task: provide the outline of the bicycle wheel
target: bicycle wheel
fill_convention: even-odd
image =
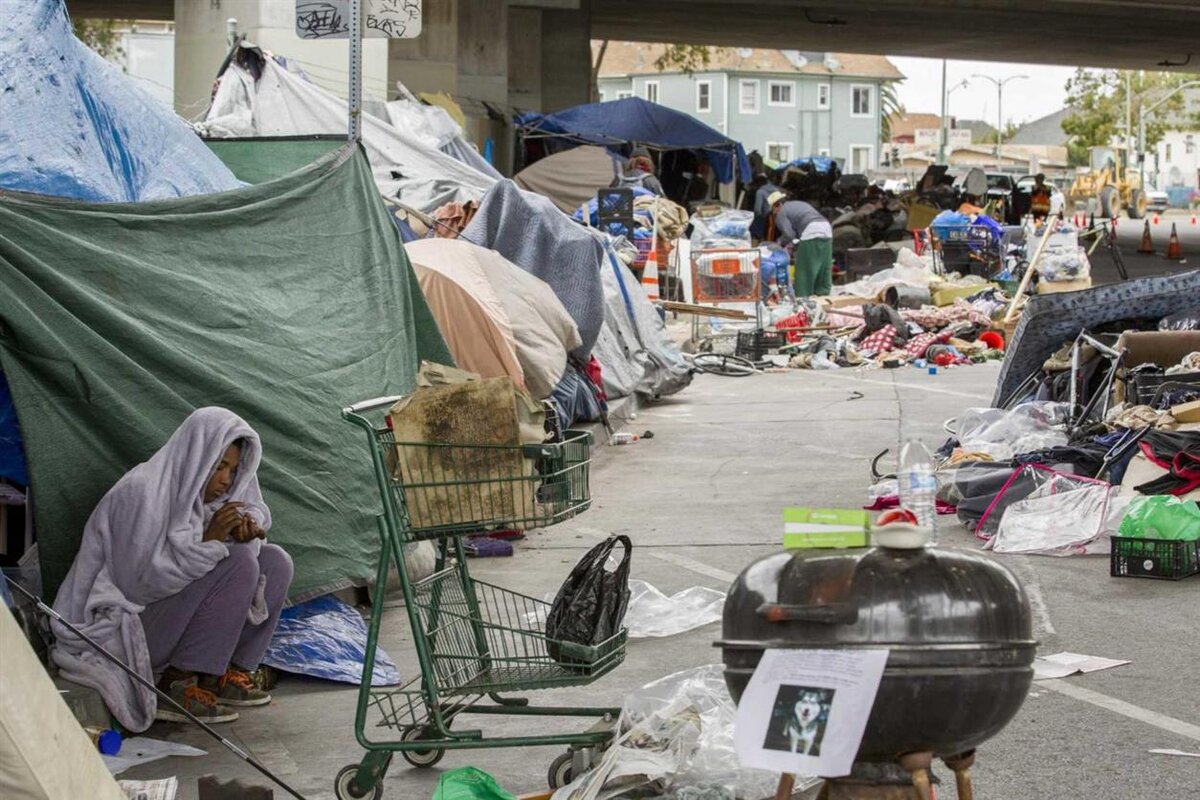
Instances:
[[[699,371],[706,373],[730,377],[744,377],[755,374],[757,370],[753,362],[738,356],[713,353],[699,353],[692,360],[693,366]]]

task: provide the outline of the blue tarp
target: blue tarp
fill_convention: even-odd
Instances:
[[[734,158],[737,165],[737,175],[744,179],[750,176],[750,165],[742,145],[689,115],[639,98],[627,98],[619,100],[582,105],[546,115],[526,114],[518,117],[517,121],[524,135],[562,137],[580,144],[610,146],[632,143],[660,150],[685,149],[703,151],[720,183],[728,183],[734,179]]]
[[[234,188],[241,184],[180,117],[74,37],[63,0],[21,0],[0,5],[0,188],[94,201],[143,201],[214,192]]]
[[[806,165],[810,166],[817,172],[823,174],[827,173],[837,165],[836,159],[826,156],[810,156],[791,160],[787,164],[783,165],[783,169],[805,166]]]

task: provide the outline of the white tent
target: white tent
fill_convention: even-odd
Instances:
[[[221,138],[284,136],[341,133],[346,129],[346,102],[286,68],[251,45],[243,44],[237,57],[223,74],[205,121],[196,125],[202,135]],[[432,142],[398,128],[365,112],[362,117],[362,140],[380,192],[422,212],[430,212],[447,202],[477,200],[496,180],[436,148]],[[245,64],[255,64],[258,80]]]
[[[567,353],[580,345],[578,328],[549,286],[492,251],[459,239],[425,239],[405,245],[425,295],[458,366],[490,378],[507,374],[538,399],[547,398],[566,370]]]

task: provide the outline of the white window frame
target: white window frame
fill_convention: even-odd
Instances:
[[[660,81],[656,80],[648,80],[644,82],[643,89],[643,99],[655,103],[659,103],[660,93]],[[650,98],[651,90],[650,92],[652,86],[654,97]]]
[[[817,97],[816,108],[825,110],[829,109],[831,105],[832,86],[828,83],[819,83],[817,86]]]
[[[795,107],[796,103],[796,95],[797,87],[795,81],[773,80],[768,80],[767,85],[767,105],[774,107]],[[786,102],[775,102],[772,98],[772,90],[776,87],[789,87],[789,92],[790,100]]]
[[[712,80],[699,80],[696,84],[696,112],[703,113],[711,112],[712,108]],[[701,87],[707,87],[708,92],[707,99],[707,105],[701,107]]]
[[[739,100],[738,109],[740,114],[755,115],[760,114],[761,104],[761,81],[754,79],[739,79]],[[745,106],[745,87],[749,85],[754,85],[754,106],[752,110],[747,110]]]
[[[604,103],[607,99],[607,92],[603,89],[599,89],[598,92],[599,101]]]
[[[794,150],[794,143],[789,141],[767,141],[764,148],[766,153],[767,158],[780,163],[786,163],[792,161]],[[787,158],[776,159],[771,157],[770,152],[772,147],[781,147],[786,148]]]
[[[627,99],[633,97],[633,92],[630,90],[617,90],[615,99],[619,100],[622,99]]]
[[[854,118],[873,118],[875,115],[876,102],[875,91],[875,86],[871,84],[851,84],[850,89],[850,116]],[[869,110],[865,113],[860,113],[855,110],[855,95],[856,91],[861,89],[867,91],[869,99]]]
[[[848,144],[846,167],[848,174],[862,174],[854,172],[854,151],[863,149],[867,150],[868,154],[867,160],[869,165],[863,171],[873,169],[876,162],[875,146],[872,144]]]

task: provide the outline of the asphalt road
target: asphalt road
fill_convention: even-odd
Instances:
[[[1157,217],[1157,224],[1153,214],[1146,220],[1132,220],[1122,217],[1117,220],[1117,235],[1120,251],[1130,279],[1182,271],[1200,269],[1200,216],[1177,210],[1172,210]],[[1102,244],[1094,253],[1091,260],[1094,283],[1111,283],[1122,280],[1111,256]],[[1166,252],[1173,223],[1180,239],[1183,261],[1166,259]],[[1146,223],[1150,223],[1151,238],[1155,250],[1153,254],[1138,253]]]
[[[747,563],[780,549],[782,508],[789,505],[855,507],[866,501],[870,459],[883,448],[894,448],[903,433],[941,442],[943,420],[989,401],[998,372],[995,364],[950,370],[936,377],[917,372],[794,372],[737,379],[702,376],[684,393],[643,411],[626,427],[656,435],[629,447],[600,447],[592,472],[593,509],[563,525],[530,535],[513,558],[472,561],[475,576],[539,598],[554,591],[581,554],[608,533],[626,533],[635,543],[632,575],[670,594],[698,585],[723,590]],[[1036,636],[1043,654],[1065,651],[1132,660],[1128,666],[1034,685],[1018,715],[999,735],[980,748],[974,795],[980,800],[1182,800],[1195,797],[1200,781],[1200,759],[1150,754],[1155,747],[1200,752],[1200,698],[1195,680],[1200,643],[1195,611],[1200,577],[1179,583],[1110,578],[1106,557],[1057,558],[996,556],[1021,579],[1033,602]],[[328,800],[336,770],[363,755],[353,733],[355,690],[335,684],[290,678],[281,685],[271,706],[243,711],[241,720],[221,730],[311,797]],[[631,690],[677,671],[719,661],[719,623],[678,635],[630,642],[626,663],[591,686],[533,693],[536,703],[619,705]],[[428,798],[444,771],[471,764],[489,772],[514,794],[543,789],[547,767],[561,747],[449,752],[437,767],[417,771],[396,757],[386,781],[385,798]],[[255,773],[196,730],[160,723],[148,735],[188,742],[210,752],[201,759],[173,759],[133,770],[121,777],[179,775],[181,800],[194,800],[197,775],[255,778]],[[382,645],[413,675],[412,641],[405,612],[395,602],[386,612]],[[572,721],[530,724],[478,717],[471,721],[494,733],[525,734],[581,725]],[[978,550],[978,541],[956,524],[941,533],[941,546]],[[941,800],[955,798],[952,779],[937,790]]]

